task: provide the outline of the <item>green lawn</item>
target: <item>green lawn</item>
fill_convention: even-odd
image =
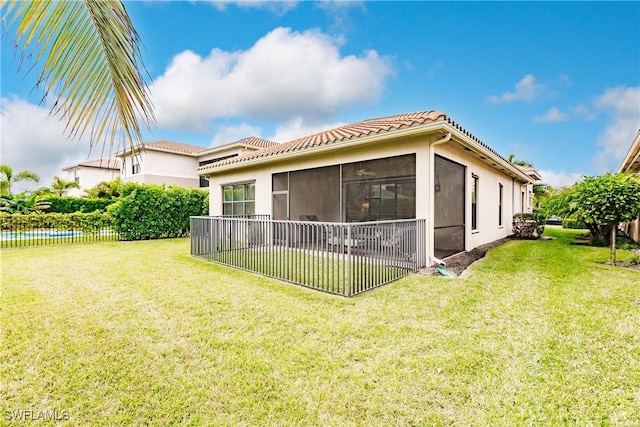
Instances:
[[[1,423],[8,423],[14,410],[55,411],[68,415],[70,425],[328,425],[332,426],[427,425],[640,425],[640,272],[605,266],[608,250],[567,244],[577,232],[552,229],[554,241],[512,241],[488,253],[462,280],[414,275],[349,300],[191,258],[188,239],[2,249],[2,342],[0,358]],[[630,253],[619,250],[619,258],[631,257]]]

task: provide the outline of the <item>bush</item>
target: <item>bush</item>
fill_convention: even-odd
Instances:
[[[197,216],[208,215],[208,192],[200,189],[190,189],[179,187],[166,187],[155,185],[147,184],[127,183],[121,189],[121,198],[107,209],[112,216],[114,231],[118,232],[124,240],[138,240],[180,237],[187,236],[190,228],[190,216]]]
[[[539,211],[535,211],[532,213],[518,213],[513,216],[513,233],[516,238],[531,239],[537,239],[543,234],[545,226],[546,220],[547,219],[545,214]]]
[[[43,199],[51,205],[46,211],[50,213],[70,213],[81,212],[86,213],[98,211],[105,212],[108,206],[115,202],[115,200],[107,199],[95,199],[72,197],[50,197]]]
[[[93,213],[74,213],[70,214],[52,213],[10,214],[0,213],[0,228],[5,231],[14,231],[44,229],[69,230],[88,232],[93,232],[108,228],[112,225],[111,218],[108,214],[95,212]]]
[[[566,229],[587,229],[587,227],[585,223],[581,221],[574,219],[564,219],[562,222],[562,227]]]

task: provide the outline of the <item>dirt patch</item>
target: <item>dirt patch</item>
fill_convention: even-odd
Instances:
[[[453,255],[444,259],[447,268],[452,271],[458,276],[474,262],[484,257],[488,251],[513,239],[514,238],[508,237],[475,248],[470,251]],[[430,267],[420,271],[420,273],[427,275],[438,275],[436,267]]]

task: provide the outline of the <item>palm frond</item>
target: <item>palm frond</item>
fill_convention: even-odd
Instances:
[[[52,114],[61,116],[66,122],[67,132],[71,137],[78,138],[89,132],[92,147],[97,143],[108,144],[112,147],[124,139],[131,145],[142,142],[141,126],[150,127],[155,123],[150,95],[142,73],[144,69],[140,51],[140,39],[122,2],[113,0],[57,1],[48,0],[27,2],[12,0],[5,8],[3,19],[8,24],[16,22],[16,46],[21,46],[27,57],[42,65],[36,86],[44,90],[43,100],[53,98]]]

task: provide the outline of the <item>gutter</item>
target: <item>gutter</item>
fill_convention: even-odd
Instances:
[[[429,258],[440,266],[446,266],[445,262],[435,257],[434,243],[435,235],[435,228],[433,220],[435,216],[435,205],[434,188],[435,173],[434,169],[435,163],[435,146],[443,144],[450,141],[452,136],[452,132],[448,132],[446,136],[429,144],[429,180],[428,199],[429,207],[430,225],[428,228],[428,234],[427,239],[429,247]]]

